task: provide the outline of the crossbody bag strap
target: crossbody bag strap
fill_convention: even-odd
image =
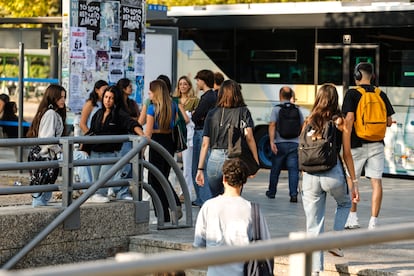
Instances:
[[[251,210],[252,222],[252,226],[253,232],[252,230],[253,236],[253,240],[256,241],[261,239],[260,230],[260,218],[259,207],[257,203],[253,202],[251,202]]]

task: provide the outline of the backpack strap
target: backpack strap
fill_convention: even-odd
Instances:
[[[357,86],[356,89],[359,93],[363,95],[364,93],[365,95],[366,91],[363,87],[359,86]]]
[[[358,85],[355,89],[362,94],[362,95],[366,93],[366,91],[363,87],[359,86]],[[381,89],[379,87],[375,87],[374,90],[375,93],[379,95],[381,93]]]

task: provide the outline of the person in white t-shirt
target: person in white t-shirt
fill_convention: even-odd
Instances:
[[[237,246],[248,245],[252,238],[251,202],[241,197],[241,191],[248,177],[246,164],[238,158],[232,158],[225,161],[223,165],[223,177],[224,193],[206,201],[201,208],[196,221],[195,230],[195,235],[193,245],[195,247],[205,247],[209,248],[221,246]],[[244,262],[213,266],[208,266],[207,276],[218,275],[243,275]],[[260,211],[260,228],[262,240],[270,239],[270,236],[265,218]]]

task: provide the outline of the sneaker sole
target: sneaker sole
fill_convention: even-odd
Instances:
[[[328,252],[334,256],[339,257],[344,257],[344,254],[343,253],[339,253],[335,251],[328,250]]]
[[[349,226],[345,226],[345,229],[349,230],[361,228],[360,227],[359,225],[351,225]]]

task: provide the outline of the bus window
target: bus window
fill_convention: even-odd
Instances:
[[[318,78],[318,84],[327,83],[327,82],[336,84],[337,85],[342,85],[342,80],[343,76],[342,71],[342,49],[327,49],[319,51]]]

